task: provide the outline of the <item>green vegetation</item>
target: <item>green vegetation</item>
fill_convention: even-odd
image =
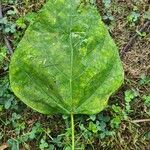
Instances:
[[[102,1],[97,1],[97,5],[103,20],[107,26],[109,31],[120,49],[122,49],[126,43],[134,33],[138,33],[138,38],[130,50],[126,52],[122,60],[125,71],[125,84],[115,93],[111,97],[107,106],[104,110],[96,115],[74,115],[75,129],[75,141],[76,149],[89,149],[93,150],[97,149],[130,150],[130,149],[145,150],[149,149],[150,137],[150,90],[149,58],[150,40],[150,33],[145,31],[141,33],[138,29],[149,19],[149,12],[150,10],[148,2],[140,0],[140,1],[119,1],[104,0]],[[71,128],[70,117],[67,115],[59,116],[61,115],[43,115],[34,111],[25,105],[14,95],[10,86],[8,75],[9,75],[8,68],[11,56],[7,51],[6,45],[3,39],[4,34],[8,38],[14,50],[15,50],[22,38],[26,30],[30,30],[36,14],[45,3],[44,0],[31,1],[29,0],[20,2],[13,0],[2,0],[3,15],[3,19],[0,19],[0,29],[3,34],[0,34],[0,113],[0,149],[6,149],[4,148],[15,150],[25,149],[30,150],[53,150],[58,149],[71,150],[71,138],[72,132]],[[18,47],[16,52],[20,50]]]

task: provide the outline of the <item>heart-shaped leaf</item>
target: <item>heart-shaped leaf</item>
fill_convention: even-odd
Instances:
[[[49,0],[36,17],[34,23],[31,23],[13,56],[10,65],[10,80],[12,89],[18,98],[19,98],[25,103],[34,109],[42,113],[49,114],[54,114],[58,113],[65,114],[94,114],[99,112],[104,109],[111,94],[115,92],[120,86],[122,84],[124,75],[122,65],[119,57],[118,50],[114,42],[110,36],[96,9],[96,7],[92,5],[84,5],[77,0],[72,1],[70,0]]]

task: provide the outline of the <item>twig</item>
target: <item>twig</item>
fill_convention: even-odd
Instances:
[[[131,122],[135,123],[148,122],[150,122],[150,119],[140,119],[138,120],[134,120]]]
[[[13,50],[6,36],[5,35],[4,40],[6,45],[8,49],[10,54],[13,54]]]
[[[4,36],[4,40],[7,48],[10,54],[14,53],[13,52],[13,50],[11,46],[9,41],[5,35]],[[2,10],[2,6],[0,1],[0,19],[4,18],[3,17]]]
[[[127,52],[134,42],[135,40],[138,36],[137,32],[129,41],[125,47],[121,50],[121,56],[122,58],[125,53],[126,52]],[[147,21],[144,25],[139,31],[140,32],[144,32],[150,25],[150,21]]]

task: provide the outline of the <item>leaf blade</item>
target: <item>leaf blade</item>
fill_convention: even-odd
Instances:
[[[122,83],[124,74],[117,48],[109,34],[105,26],[99,17],[97,10],[92,6],[80,6],[78,1],[67,1],[59,0],[57,1],[49,1],[37,16],[34,23],[31,24],[27,30],[22,40],[18,46],[12,58],[10,66],[10,78],[11,86],[14,92],[21,100],[34,109],[42,113],[51,114],[57,113],[68,114],[72,113],[77,114],[81,113],[84,114],[93,114],[102,110],[107,104],[110,95],[116,91]]]

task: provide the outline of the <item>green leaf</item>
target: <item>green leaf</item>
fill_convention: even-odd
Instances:
[[[145,11],[144,18],[150,20],[150,11],[147,11],[146,13]]]
[[[3,109],[3,105],[0,105],[0,113]]]
[[[74,1],[72,0],[49,0],[36,17],[34,23],[30,24],[25,34],[13,56],[10,65],[10,81],[12,89],[17,96],[20,99],[29,106],[38,111],[45,114],[71,114],[69,113],[78,114],[94,114],[99,112],[104,109],[111,94],[117,90],[123,82],[124,75],[122,65],[119,57],[118,50],[107,29],[101,19],[95,6],[91,5],[81,5],[79,0]]]
[[[104,3],[106,8],[110,8],[111,0],[103,0],[103,4]]]
[[[95,125],[93,122],[89,122],[89,126],[88,129],[94,133],[97,133],[98,130],[97,129],[96,123]]]
[[[140,78],[142,79],[138,82],[142,85],[148,85],[150,82],[150,76],[146,76],[145,74],[142,74]]]
[[[48,147],[48,143],[43,139],[41,139],[40,148],[42,150],[43,150],[43,149]]]
[[[25,19],[24,17],[20,17],[16,22],[16,25],[21,28],[24,29],[26,28]]]
[[[9,109],[11,105],[12,101],[12,99],[8,99],[5,104],[5,109]]]
[[[72,150],[72,148],[68,146],[63,150]]]
[[[48,150],[54,150],[55,146],[54,148],[54,145],[50,144]]]
[[[91,115],[89,116],[92,121],[95,121],[96,120],[96,116],[95,115]]]
[[[19,142],[18,141],[13,139],[9,139],[7,142],[8,144],[11,148],[11,150],[19,150]]]
[[[130,23],[138,21],[139,17],[140,17],[140,13],[136,12],[132,11],[134,12],[131,12],[129,16],[127,16],[128,23],[129,21]]]
[[[128,90],[126,91],[125,92],[125,101],[128,103],[132,101],[133,99],[139,95],[137,91],[133,90]]]

